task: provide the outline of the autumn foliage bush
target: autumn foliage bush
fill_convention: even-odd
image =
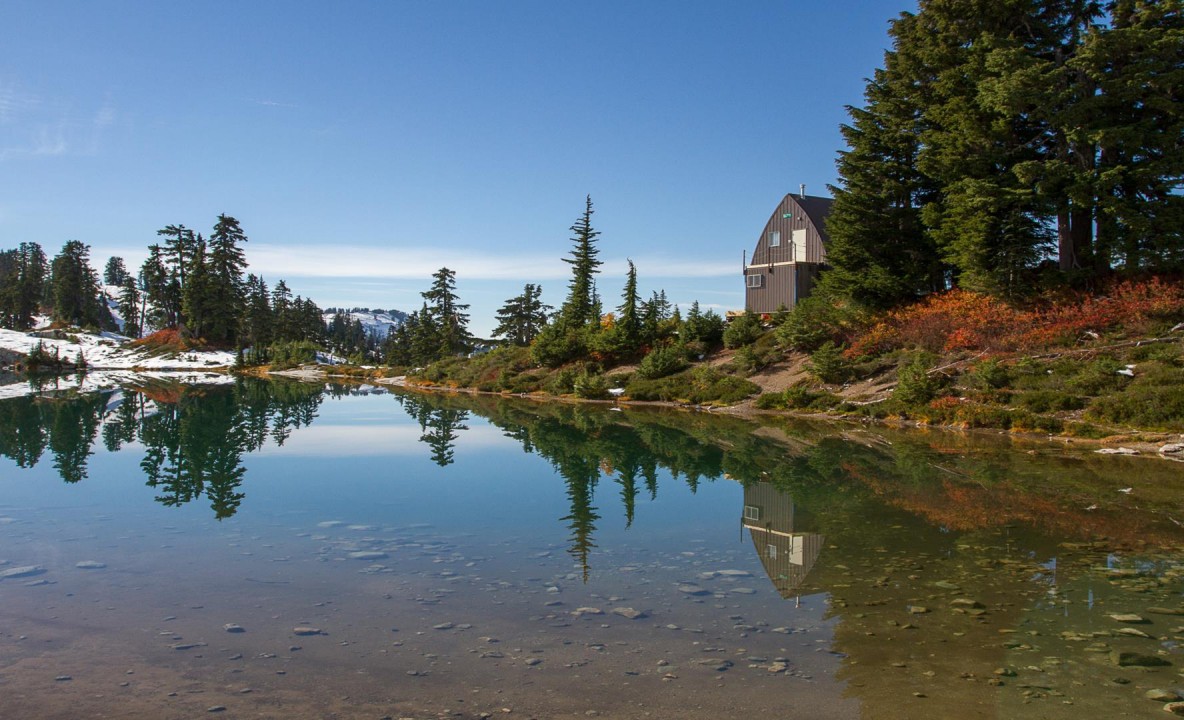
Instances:
[[[174,328],[165,328],[142,338],[131,342],[130,345],[136,347],[142,347],[161,352],[184,352],[200,348],[202,345],[201,341],[183,337],[180,331]]]
[[[1017,307],[995,297],[958,289],[930,297],[918,303],[892,312],[854,340],[844,353],[850,358],[873,356],[900,349],[921,349],[936,353],[963,351],[1011,352],[1036,350],[1072,343],[1092,332],[1100,334],[1117,330],[1146,332],[1154,321],[1178,320],[1184,313],[1184,285],[1153,279],[1140,282],[1124,281],[1099,294],[1078,294],[1053,298],[1043,298],[1024,307]]]

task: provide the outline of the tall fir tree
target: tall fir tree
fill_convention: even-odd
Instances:
[[[77,240],[71,240],[64,245],[61,251],[53,260],[51,267],[50,289],[52,300],[52,316],[54,320],[80,326],[99,326],[104,318],[100,306],[98,279],[89,261],[89,246]]]
[[[594,212],[590,195],[588,195],[584,212],[571,227],[573,248],[569,257],[562,260],[572,266],[572,278],[569,284],[569,295],[561,309],[559,322],[569,328],[580,328],[599,321],[600,314],[597,309],[598,301],[595,284],[595,277],[602,262],[596,258],[599,253],[595,243],[600,233],[592,228],[591,219]]]
[[[541,300],[541,288],[533,284],[525,284],[522,294],[508,300],[496,313],[498,324],[492,333],[492,337],[502,337],[507,344],[522,347],[528,346],[546,325],[550,306],[543,304]]]
[[[16,249],[0,252],[0,326],[12,329],[28,329],[32,326],[45,292],[48,264],[45,254],[37,243],[23,242]]]
[[[112,286],[123,286],[129,274],[126,268],[123,258],[117,256],[113,256],[108,259],[104,269],[103,279],[105,284]]]
[[[141,301],[141,295],[136,278],[130,274],[125,277],[121,288],[118,302],[121,315],[124,323],[123,334],[134,339],[141,337],[142,332]]]
[[[243,313],[246,290],[244,275],[247,264],[242,245],[248,240],[237,219],[221,213],[218,218],[208,243],[207,254],[209,281],[206,324],[204,335],[211,343],[228,346],[238,342],[239,319]]]
[[[426,302],[426,314],[429,322],[435,326],[437,348],[434,359],[451,356],[467,352],[471,345],[472,337],[468,330],[469,315],[464,312],[470,305],[460,303],[459,298],[455,292],[456,287],[455,272],[444,266],[433,274],[433,284],[429,290],[420,294]]]

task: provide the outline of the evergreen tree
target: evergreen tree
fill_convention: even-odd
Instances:
[[[12,329],[28,329],[32,326],[42,298],[45,294],[47,267],[46,256],[38,244],[25,242],[19,245],[17,249],[0,252],[0,326]]]
[[[908,97],[914,85],[895,50],[885,54],[885,68],[877,70],[865,89],[865,108],[847,107],[853,122],[840,127],[848,148],[840,152],[837,164],[840,186],[830,187],[835,199],[825,224],[830,241],[827,247],[828,270],[820,279],[821,287],[871,307],[887,307],[942,287],[944,271],[935,244],[922,223],[921,208],[938,195],[934,183],[917,168],[922,120],[916,109],[917,99]],[[906,15],[896,21],[893,30],[904,35],[915,18]]]
[[[497,312],[498,324],[491,336],[505,338],[506,343],[521,347],[527,347],[546,325],[548,312],[553,308],[541,302],[541,288],[533,284],[526,284],[522,294],[508,300]]]
[[[163,249],[158,245],[153,244],[148,247],[149,254],[141,268],[140,279],[146,302],[152,307],[151,314],[143,313],[141,319],[144,324],[150,322],[158,329],[177,325],[181,299],[176,286],[171,280],[169,271],[165,263]]]
[[[52,316],[54,320],[80,326],[100,326],[101,318],[98,279],[89,262],[89,247],[76,239],[66,243],[51,264],[50,290],[52,301]]]
[[[246,283],[247,306],[242,325],[242,344],[252,349],[252,361],[266,361],[266,348],[272,343],[274,327],[274,315],[267,286],[263,278],[252,275],[248,276]]]
[[[124,321],[123,334],[132,338],[139,338],[142,334],[142,319],[140,314],[141,294],[138,288],[136,279],[129,274],[124,279],[121,289],[119,300],[120,313]]]
[[[208,266],[209,282],[206,323],[203,336],[211,342],[220,345],[229,345],[238,341],[239,320],[244,310],[246,287],[243,277],[247,263],[241,245],[248,240],[236,218],[220,214],[208,244]]]
[[[433,284],[429,290],[420,294],[426,302],[424,317],[420,317],[422,323],[426,317],[434,327],[437,345],[433,360],[467,352],[473,338],[467,328],[469,317],[464,311],[468,309],[469,305],[459,303],[455,290],[455,272],[445,267],[433,274]]]
[[[105,284],[112,286],[123,286],[129,275],[123,260],[121,257],[113,256],[108,259],[105,267],[103,276]]]
[[[590,342],[598,331],[602,309],[596,288],[595,277],[602,262],[596,259],[598,252],[594,240],[600,235],[591,226],[592,200],[587,195],[585,211],[571,227],[573,247],[570,257],[562,260],[572,266],[572,278],[569,284],[569,295],[552,322],[545,327],[531,344],[531,358],[539,364],[554,367],[584,354]]]
[[[184,321],[183,329],[188,336],[196,338],[206,339],[208,321],[212,313],[211,300],[213,280],[207,261],[207,249],[204,240],[199,234],[190,259],[190,265],[187,280],[183,288],[183,300],[182,305]]]
[[[640,353],[642,337],[642,321],[637,288],[637,275],[634,263],[628,259],[628,270],[625,284],[622,293],[622,303],[617,308],[617,316],[611,328],[600,342],[600,346],[619,357],[628,357]]]
[[[1176,108],[1184,91],[1184,11],[1180,3],[1155,0],[1002,0],[921,0],[917,14],[902,14],[892,25],[893,48],[867,88],[865,108],[850,110],[854,122],[842,129],[849,148],[839,158],[840,186],[828,222],[830,272],[821,279],[821,290],[881,308],[952,283],[1000,294],[1021,293],[1033,285],[1030,271],[1055,252],[1061,270],[1071,278],[1097,279],[1118,266],[1129,271],[1170,270],[1184,264],[1184,198],[1179,193],[1184,161],[1178,147],[1184,121]]]
[[[272,341],[291,341],[299,338],[299,330],[293,307],[291,291],[282,278],[271,292],[271,303],[273,319],[272,326]]]
[[[726,325],[723,319],[715,311],[702,312],[699,302],[695,300],[692,305],[685,319],[681,324],[679,331],[679,338],[686,343],[697,342],[703,343],[708,348],[718,344],[722,341]]]
[[[570,257],[562,260],[572,266],[572,278],[569,284],[569,296],[560,311],[560,322],[570,328],[580,328],[599,321],[600,313],[596,307],[599,303],[595,287],[595,276],[603,263],[597,259],[598,251],[594,243],[600,233],[592,228],[591,217],[594,212],[590,195],[586,197],[586,207],[584,212],[571,227],[573,247]]]
[[[1081,111],[1065,115],[1061,125],[1065,134],[1083,125],[1098,151],[1090,189],[1096,198],[1097,239],[1095,251],[1080,253],[1092,258],[1095,269],[1117,264],[1127,271],[1164,270],[1175,271],[1184,266],[1184,198],[1179,190],[1184,179],[1184,153],[1180,152],[1180,138],[1184,136],[1184,115],[1179,110],[1184,94],[1184,10],[1182,3],[1152,0],[1120,0],[1109,5],[1109,26],[1086,33],[1079,52],[1065,64],[1097,91],[1083,97]]]
[[[184,308],[185,288],[198,247],[198,240],[193,231],[182,225],[170,225],[157,231],[157,235],[166,238],[159,251],[160,260],[167,269],[165,281],[168,325],[183,328],[186,323]]]

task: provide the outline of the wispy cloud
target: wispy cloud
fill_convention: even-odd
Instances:
[[[296,104],[281,102],[269,99],[255,99],[251,101],[258,105],[268,107],[293,108],[299,107]]]
[[[426,457],[431,451],[418,440],[423,433],[419,427],[408,424],[392,425],[327,425],[321,424],[298,429],[286,441],[282,448],[269,445],[261,449],[257,454],[288,457],[379,456],[413,456]],[[507,446],[507,441],[501,431],[487,425],[476,425],[462,432],[464,448],[469,449]]]
[[[109,128],[116,124],[118,117],[114,106],[109,98],[89,117],[71,112],[61,104],[46,103],[14,82],[0,80],[0,124],[6,128],[0,140],[0,161],[16,156],[51,157],[72,154],[94,154],[100,151],[102,140]]]
[[[24,91],[15,83],[10,81],[0,80],[0,123],[9,123],[38,104],[38,98]]]
[[[409,279],[424,279],[442,267],[448,267],[467,279],[508,280],[548,280],[570,277],[571,268],[551,252],[545,254],[480,252],[465,249],[415,248],[382,248],[342,245],[308,245],[296,247],[252,242],[248,254],[253,272],[285,277],[343,277]],[[681,259],[653,255],[632,257],[639,272],[648,277],[718,277],[736,273],[735,263],[716,260]],[[601,269],[607,275],[623,275],[627,268],[626,259],[608,259]]]

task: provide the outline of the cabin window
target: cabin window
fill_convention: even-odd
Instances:
[[[770,559],[776,559],[778,555],[778,551],[777,546],[772,544],[768,544],[766,550],[766,556]]]
[[[748,521],[760,521],[760,507],[749,505],[744,505],[744,519]]]
[[[807,231],[804,229],[796,229],[792,231],[793,256],[795,262],[806,262],[806,257]]]
[[[781,238],[779,230],[773,230],[768,233],[768,247],[778,247],[780,244]]]
[[[759,274],[749,274],[747,277],[747,288],[759,288],[763,287],[763,275]]]

